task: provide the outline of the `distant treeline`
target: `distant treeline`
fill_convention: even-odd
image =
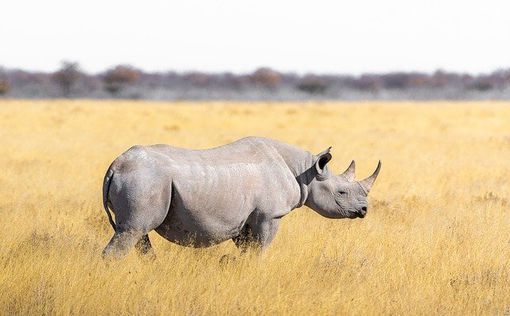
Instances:
[[[295,100],[318,99],[341,99],[345,100],[380,99],[386,100],[397,99],[425,100],[434,99],[510,99],[510,69],[500,70],[488,74],[476,75],[448,72],[439,70],[431,74],[416,72],[397,72],[381,74],[364,74],[359,76],[345,75],[331,75],[282,73],[269,68],[260,68],[249,74],[191,72],[178,73],[170,71],[153,73],[145,72],[127,65],[120,65],[97,74],[89,74],[82,71],[77,63],[63,62],[60,69],[53,73],[39,72],[0,68],[0,96],[12,98],[120,98],[166,100]]]

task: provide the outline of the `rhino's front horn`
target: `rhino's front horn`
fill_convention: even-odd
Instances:
[[[341,175],[345,177],[348,181],[353,181],[355,177],[355,162],[353,159],[349,166]]]
[[[381,161],[379,161],[376,169],[372,175],[365,179],[359,182],[360,184],[366,192],[367,193],[369,192],[378,175],[381,168]]]

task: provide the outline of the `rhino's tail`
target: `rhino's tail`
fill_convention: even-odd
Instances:
[[[112,166],[110,166],[107,171],[104,178],[103,187],[103,205],[108,217],[108,219],[110,223],[114,230],[115,231],[117,230],[116,225],[113,219],[112,215],[108,206],[108,197],[111,180],[113,176],[114,173],[112,169]]]

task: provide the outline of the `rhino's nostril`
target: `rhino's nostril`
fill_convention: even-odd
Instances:
[[[361,211],[365,213],[367,212],[367,206],[366,208],[365,206],[361,208]]]

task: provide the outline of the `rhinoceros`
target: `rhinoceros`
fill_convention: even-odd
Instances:
[[[147,233],[154,230],[165,239],[184,246],[205,247],[231,240],[243,251],[250,247],[263,250],[271,243],[278,229],[281,218],[293,210],[305,205],[326,218],[364,218],[367,212],[367,196],[381,169],[381,161],[372,175],[361,181],[354,181],[355,161],[351,162],[346,171],[339,175],[332,174],[327,165],[331,158],[331,147],[316,155],[292,145],[263,137],[247,137],[216,148],[201,150],[184,149],[160,144],[148,146],[133,146],[114,160],[106,172],[103,185],[103,202],[109,221],[115,232],[103,252],[103,256],[123,257],[134,247],[141,254],[154,253]],[[110,211],[115,214],[115,222]]]

